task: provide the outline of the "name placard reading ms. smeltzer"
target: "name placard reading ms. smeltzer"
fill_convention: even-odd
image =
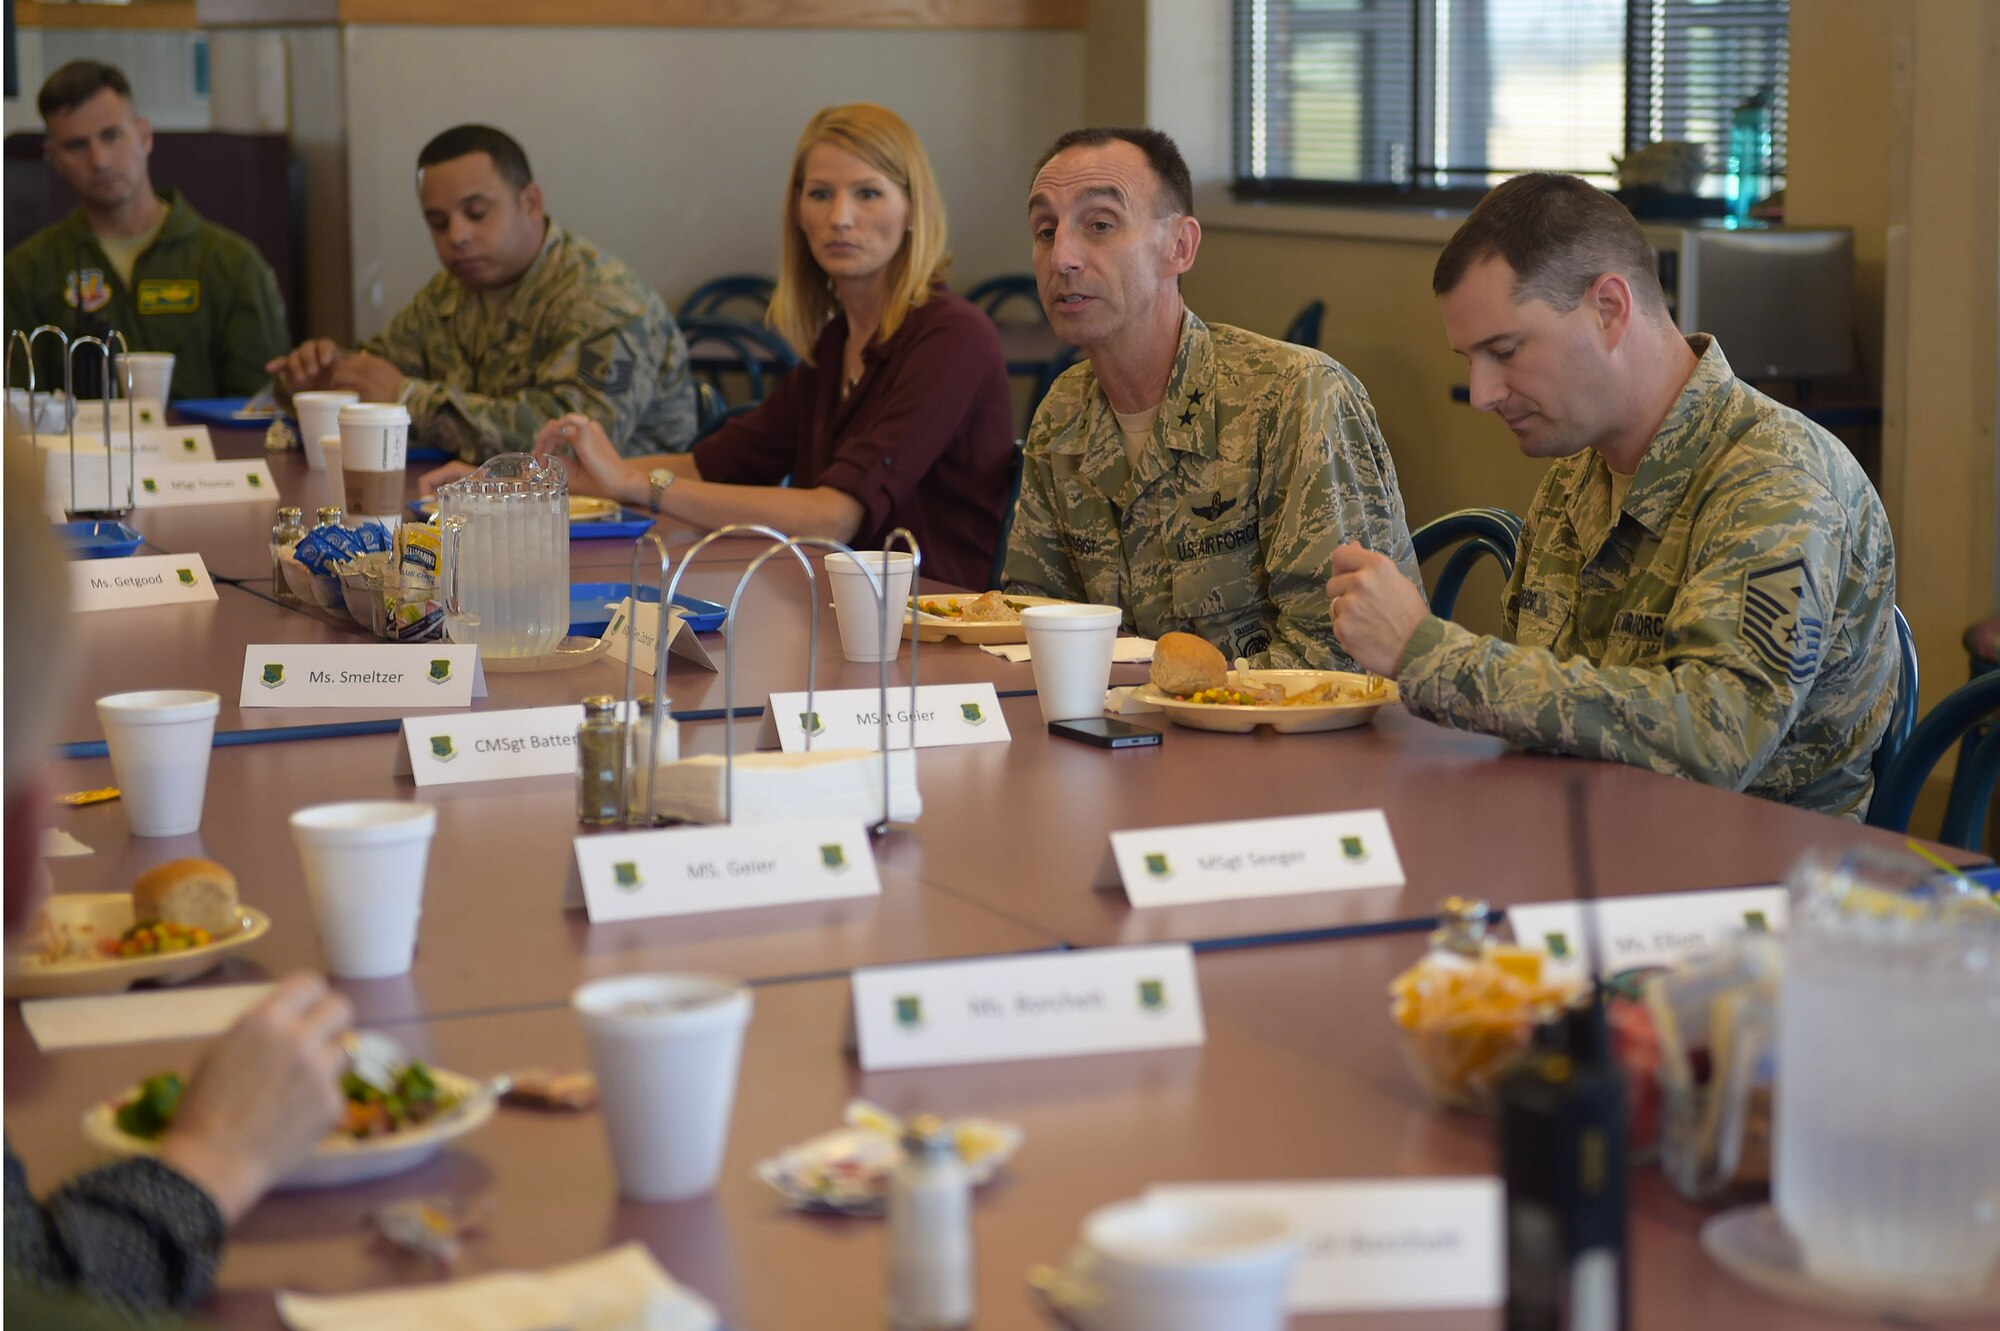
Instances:
[[[475,645],[433,643],[358,645],[254,644],[246,647],[240,702],[241,707],[352,708],[462,708],[486,692]]]

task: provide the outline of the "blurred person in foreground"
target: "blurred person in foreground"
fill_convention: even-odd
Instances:
[[[552,219],[523,149],[511,136],[487,125],[460,125],[435,136],[418,154],[416,181],[422,214],[442,268],[378,335],[347,351],[328,338],[311,339],[267,366],[289,392],[347,388],[369,402],[403,403],[411,413],[411,442],[447,449],[468,466],[502,452],[529,450],[537,425],[556,414],[573,411],[599,422],[621,452],[634,454],[683,449],[695,437],[696,399],[684,341],[660,297],[626,266]]]
[[[1201,237],[1187,165],[1170,137],[1154,129],[1102,128],[1071,131],[1058,139],[1038,166],[1026,206],[1039,294],[1053,331],[1087,358],[1058,378],[1034,415],[1005,571],[1008,591],[1119,606],[1126,627],[1147,638],[1184,630],[1257,667],[1353,669],[1326,621],[1322,588],[1335,546],[1353,540],[1383,553],[1417,589],[1418,570],[1391,456],[1361,382],[1324,353],[1198,318],[1181,297],[1180,277],[1194,266]]]
[[[90,1307],[127,1315],[186,1308],[208,1297],[221,1259],[225,1232],[335,1125],[343,1102],[337,1082],[349,1063],[339,1041],[352,1019],[349,1004],[314,975],[290,976],[205,1052],[156,1154],[100,1167],[66,1181],[39,1203],[30,1193],[25,1168],[8,1141],[5,1153],[4,1241],[9,1320]],[[10,946],[32,928],[49,885],[40,850],[53,787],[45,768],[51,717],[59,713],[68,651],[67,573],[46,521],[35,507],[36,488],[9,447],[5,478],[4,556],[8,577],[4,634],[4,924]],[[10,1078],[33,1077],[32,1068],[9,1067]]]
[[[1683,336],[1669,314],[1653,254],[1632,216],[1611,196],[1575,176],[1539,173],[1514,178],[1487,194],[1439,256],[1433,282],[1450,344],[1469,364],[1472,405],[1502,417],[1525,455],[1553,459],[1525,520],[1498,637],[1477,635],[1437,617],[1370,551],[1342,548],[1327,588],[1335,634],[1368,670],[1398,679],[1404,703],[1418,715],[1534,748],[1614,760],[1858,821],[1872,796],[1871,760],[1886,728],[1898,685],[1893,542],[1883,505],[1854,457],[1836,437],[1739,380],[1711,335]]]
[[[568,415],[542,428],[537,451],[574,451],[576,487],[706,529],[743,521],[874,550],[896,528],[908,527],[921,545],[923,575],[978,590],[986,587],[1004,519],[1013,458],[1011,393],[997,332],[988,316],[943,285],[950,259],[944,204],[924,148],[906,122],[884,107],[864,103],[826,108],[810,120],[795,150],[783,208],[782,267],[768,319],[801,357],[759,406],[727,421],[686,455],[619,460],[594,422]]]

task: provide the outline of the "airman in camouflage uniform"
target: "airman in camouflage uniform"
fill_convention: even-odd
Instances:
[[[1504,604],[1503,642],[1431,617],[1408,640],[1397,677],[1409,710],[1458,727],[1496,734],[1523,745],[1620,761],[1858,819],[1872,791],[1871,758],[1887,726],[1900,672],[1893,638],[1894,561],[1887,515],[1861,469],[1838,439],[1735,378],[1718,344],[1702,335],[1690,340],[1698,367],[1652,441],[1613,524],[1610,471],[1597,450],[1586,450],[1551,467],[1529,512]]]
[[[1526,455],[1554,459],[1527,516],[1504,601],[1502,637],[1478,636],[1429,614],[1375,554],[1342,547],[1328,589],[1336,636],[1376,673],[1395,675],[1411,712],[1530,747],[1612,760],[1856,819],[1872,794],[1871,759],[1886,727],[1898,681],[1892,541],[1884,509],[1854,458],[1836,438],[1736,379],[1715,339],[1677,329],[1642,232],[1617,200],[1576,177],[1531,172],[1490,191],[1440,254],[1432,281],[1450,342],[1468,361],[1471,404],[1502,417]]]
[[[529,451],[538,426],[567,412],[579,412],[600,422],[622,455],[639,456],[686,450],[696,434],[696,403],[686,344],[660,297],[625,266],[550,220],[542,251],[519,283],[501,300],[469,288],[450,272],[439,272],[380,334],[358,348],[386,358],[407,376],[404,395],[416,436],[472,462],[505,451]]]
[[[1331,635],[1322,587],[1334,547],[1352,540],[1389,555],[1414,583],[1418,571],[1393,465],[1366,392],[1355,378],[1325,354],[1223,325],[1210,327],[1186,310],[1180,344],[1150,444],[1131,465],[1113,412],[1086,361],[1059,378],[1036,413],[1027,443],[1023,481],[1004,572],[1009,590],[1122,607],[1127,628],[1150,638],[1171,630],[1191,632],[1259,667],[1355,668]]]

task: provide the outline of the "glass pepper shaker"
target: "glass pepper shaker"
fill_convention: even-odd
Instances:
[[[622,816],[620,778],[622,767],[623,734],[613,696],[599,694],[583,698],[584,719],[577,732],[577,820],[586,826],[606,826],[618,824]]]
[[[270,549],[272,570],[271,587],[273,598],[282,602],[293,603],[298,599],[291,593],[282,563],[283,555],[307,534],[303,522],[303,509],[287,506],[278,509],[278,520],[272,529]]]

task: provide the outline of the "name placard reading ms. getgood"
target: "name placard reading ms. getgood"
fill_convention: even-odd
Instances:
[[[240,703],[241,707],[342,707],[388,709],[423,708],[464,708],[485,690],[474,645],[426,644],[337,645],[253,644],[246,648]]]
[[[82,612],[217,601],[217,593],[200,554],[185,554],[70,562],[73,608]]]

